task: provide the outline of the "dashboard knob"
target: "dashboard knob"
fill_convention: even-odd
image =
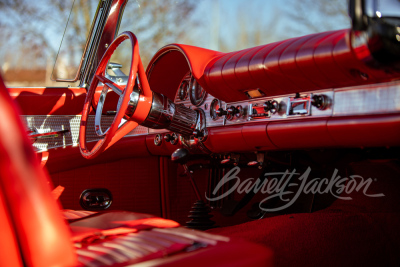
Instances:
[[[172,133],[171,138],[170,144],[171,143],[173,145],[179,144],[178,143],[179,139],[179,135],[175,133]]]
[[[228,114],[233,116],[234,115],[237,113],[239,113],[239,110],[234,106],[230,106],[227,110],[227,112]]]
[[[173,152],[171,156],[172,163],[173,162],[175,162],[181,164],[185,164],[187,162],[189,155],[189,151],[187,149],[183,148],[179,148]]]
[[[220,117],[228,114],[227,111],[223,110],[223,108],[219,108],[216,112],[216,114]]]
[[[166,134],[165,136],[164,134],[164,139],[166,142],[170,142],[172,140],[172,136],[170,134]]]
[[[197,129],[193,131],[193,134],[195,138],[200,138],[204,136],[203,132],[199,130],[197,130]]]
[[[313,95],[311,103],[312,105],[321,110],[323,110],[327,108],[328,107],[330,102],[328,96],[322,94],[320,95]]]
[[[237,105],[239,106],[236,106],[237,113],[234,115],[238,118],[239,118],[243,116],[244,114],[244,110],[242,106],[241,105]]]
[[[226,164],[231,162],[231,160],[232,159],[229,158],[221,160],[220,164],[221,163],[222,164]]]
[[[162,143],[162,138],[161,134],[157,134],[154,138],[154,143],[156,146],[160,146]]]
[[[279,110],[280,109],[279,104],[276,100],[269,100],[263,104],[265,112],[271,112],[273,114],[277,113]]]

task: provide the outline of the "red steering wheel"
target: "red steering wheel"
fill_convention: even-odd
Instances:
[[[139,46],[135,35],[131,32],[123,32],[113,41],[104,54],[96,70],[85,100],[82,113],[82,117],[80,126],[79,143],[80,150],[83,157],[90,159],[97,156],[135,128],[146,119],[151,107],[152,99],[152,95],[139,54]],[[132,46],[132,57],[128,80],[126,87],[124,88],[105,77],[106,67],[111,57],[118,46],[124,41],[129,39]],[[119,99],[114,119],[110,127],[104,133],[101,129],[100,125],[103,106],[109,88],[119,95]],[[98,136],[103,138],[98,141],[91,150],[87,148],[87,124],[92,102],[99,82],[104,84],[99,100],[97,104],[95,120],[95,131]],[[134,113],[129,113],[128,120],[121,122],[126,113],[130,99],[135,105]],[[140,85],[140,92],[132,92],[137,80],[137,75]]]

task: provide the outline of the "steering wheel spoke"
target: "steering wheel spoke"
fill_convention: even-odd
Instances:
[[[97,79],[103,83],[106,86],[114,91],[117,95],[121,96],[123,93],[125,89],[121,87],[109,79],[101,75],[98,75],[96,74]]]

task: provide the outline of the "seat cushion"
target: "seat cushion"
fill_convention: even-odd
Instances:
[[[272,266],[272,252],[266,247],[239,240],[233,240],[227,237],[192,230],[182,227],[176,222],[146,214],[118,211],[92,214],[80,219],[76,219],[70,223],[72,238],[78,257],[79,266],[122,266],[140,263],[150,264],[154,266],[222,266]]]
[[[95,214],[97,213],[92,211],[78,210],[63,210],[62,214],[64,218],[64,219],[69,220],[74,220],[81,219],[88,216]]]

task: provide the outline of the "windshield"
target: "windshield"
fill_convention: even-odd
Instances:
[[[273,1],[269,0],[255,0],[251,1],[239,0],[130,0],[126,5],[119,32],[129,30],[136,34],[139,41],[141,58],[145,67],[159,48],[170,43],[180,43],[203,47],[224,52],[242,49],[311,33],[351,27],[347,14],[347,0],[306,0],[302,1],[292,0]],[[66,84],[55,84],[50,77],[61,39],[69,16],[69,21],[54,70],[54,78],[74,78],[76,74],[94,15],[98,4],[98,0],[76,1],[71,11],[73,0],[39,0],[35,1],[20,0],[16,1],[0,1],[0,30],[2,34],[0,57],[1,67],[7,86],[65,86]],[[123,48],[112,61],[119,61],[124,67],[129,64],[130,56],[122,52]]]

